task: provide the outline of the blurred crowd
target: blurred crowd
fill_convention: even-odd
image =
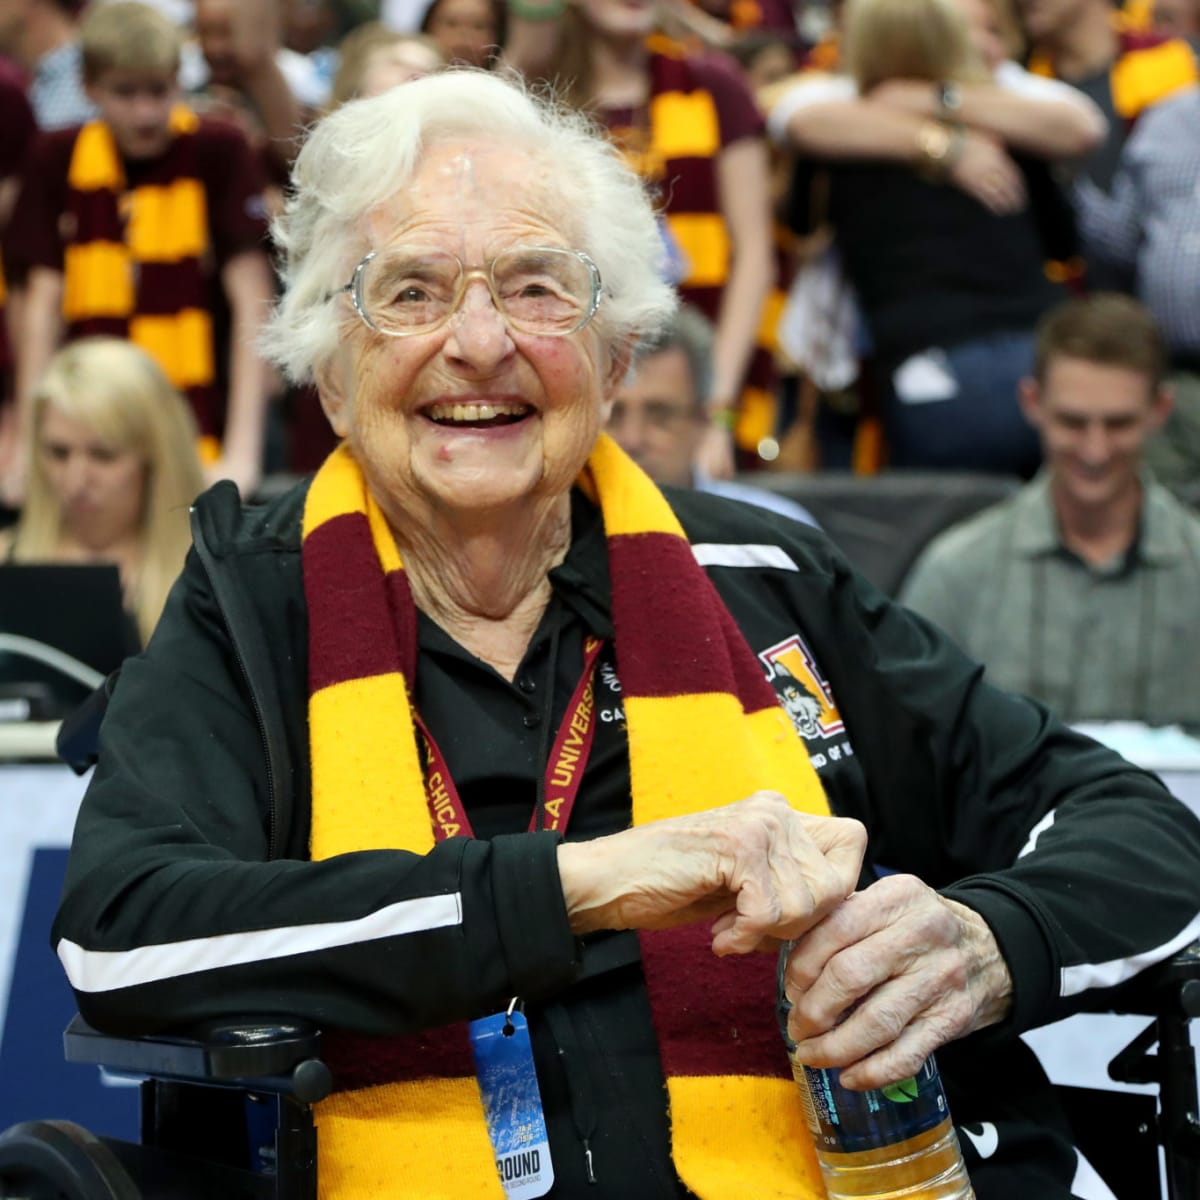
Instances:
[[[641,356],[614,410],[611,432],[661,484],[719,490],[810,518],[771,489],[771,473],[921,469],[1005,473],[1047,491],[1053,544],[1093,575],[1150,546],[1149,498],[1195,495],[1200,464],[1200,0],[818,0],[78,0],[0,0],[0,525],[0,558],[119,562],[131,609],[147,634],[188,541],[180,509],[205,482],[231,478],[251,498],[275,477],[312,471],[335,444],[311,389],[287,387],[256,353],[256,332],[275,295],[270,220],[287,202],[289,170],[307,127],[325,112],[430,72],[464,67],[520,73],[594,115],[654,194],[661,214],[662,267],[685,303],[675,329]],[[967,617],[970,571],[952,605],[926,571],[911,599],[942,621]],[[954,543],[950,559],[998,562],[1000,554]],[[1061,335],[1062,312],[1081,313],[1082,332]],[[1200,544],[1184,521],[1180,554]],[[1100,373],[1076,380],[1079,362]]]

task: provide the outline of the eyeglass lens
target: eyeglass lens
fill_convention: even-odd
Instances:
[[[494,300],[512,326],[527,332],[544,333],[571,332],[587,318],[594,302],[594,275],[587,262],[573,251],[563,249],[518,247],[500,253],[491,264],[490,279]],[[379,253],[363,267],[359,293],[364,311],[373,325],[381,331],[407,333],[434,329],[448,319],[461,300],[465,271],[458,258],[445,252],[415,247],[396,247]]]

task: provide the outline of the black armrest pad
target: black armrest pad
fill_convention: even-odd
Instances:
[[[64,1033],[64,1050],[67,1061],[97,1065],[118,1073],[167,1077],[214,1083],[251,1083],[263,1090],[292,1093],[313,1087],[297,1088],[296,1068],[310,1064],[329,1075],[320,1060],[320,1030],[305,1021],[273,1017],[229,1018],[205,1022],[181,1031],[131,1038],[108,1035],[95,1030],[77,1015]]]
[[[1162,962],[1148,968],[1127,983],[1097,999],[1096,1009],[1153,1016],[1168,1015],[1200,1016],[1200,940],[1196,940]]]

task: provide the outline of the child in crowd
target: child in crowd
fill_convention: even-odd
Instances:
[[[96,333],[126,337],[147,351],[191,402],[213,477],[232,477],[247,493],[259,480],[269,374],[254,349],[255,334],[272,298],[272,282],[265,246],[262,170],[242,135],[226,125],[202,119],[177,103],[180,35],[175,26],[152,7],[129,0],[118,0],[92,9],[80,29],[85,81],[100,118],[75,129],[40,135],[31,148],[5,245],[5,264],[24,292],[16,386],[19,424],[27,425],[34,386],[60,343]],[[19,491],[23,463],[10,474],[10,491]]]

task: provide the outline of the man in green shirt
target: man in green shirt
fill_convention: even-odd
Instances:
[[[1102,293],[1070,302],[1049,314],[1039,330],[1035,377],[1022,382],[1021,406],[1041,438],[1045,466],[1040,474],[1014,496],[938,536],[922,554],[903,587],[902,601],[945,628],[968,653],[985,663],[993,683],[1046,701],[1069,721],[1132,719],[1155,725],[1200,726],[1200,520],[1151,479],[1142,463],[1142,444],[1164,423],[1172,400],[1162,381],[1166,363],[1162,340],[1149,314],[1130,297]]]

